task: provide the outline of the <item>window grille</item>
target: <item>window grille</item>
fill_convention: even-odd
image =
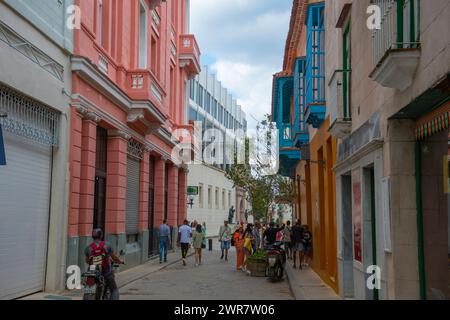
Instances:
[[[3,129],[8,132],[24,137],[33,141],[44,145],[57,147],[59,143],[58,138],[60,114],[46,106],[15,91],[5,86],[0,85],[0,113],[8,115],[0,120]]]

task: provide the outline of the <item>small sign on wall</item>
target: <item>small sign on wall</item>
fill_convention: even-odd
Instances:
[[[199,193],[199,187],[197,186],[188,186],[187,189],[187,194],[191,196],[197,196]]]
[[[5,152],[4,141],[2,131],[1,122],[0,125],[0,166],[5,166],[6,164],[6,157]]]

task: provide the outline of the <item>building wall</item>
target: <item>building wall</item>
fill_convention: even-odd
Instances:
[[[95,209],[96,152],[96,127],[107,130],[106,208],[105,225],[106,239],[111,242],[116,252],[124,252],[128,268],[144,262],[153,254],[157,253],[157,229],[165,218],[172,228],[174,240],[179,226],[186,217],[186,169],[172,153],[175,143],[171,138],[174,129],[186,129],[185,112],[187,107],[185,85],[199,70],[198,62],[200,53],[194,37],[186,34],[185,13],[185,1],[150,1],[159,4],[153,11],[147,1],[103,1],[102,20],[98,1],[76,1],[83,13],[81,29],[75,31],[75,55],[72,60],[73,78],[70,155],[71,175],[68,239],[69,247],[68,264],[83,264],[83,250],[90,241]],[[131,156],[139,161],[138,201],[138,233],[135,239],[126,233],[129,226],[127,217],[132,209],[127,194]],[[140,41],[141,18],[145,19],[145,32],[147,41]],[[150,180],[154,181],[154,194],[150,197]],[[140,45],[147,43],[147,50],[139,51]],[[149,165],[153,157],[155,162],[154,172]],[[187,37],[191,45],[187,50],[184,43]],[[141,63],[146,58],[146,66]],[[141,7],[146,11],[141,14]]]
[[[382,281],[388,281],[382,285],[380,297],[386,299],[419,299],[419,276],[418,253],[416,192],[415,143],[416,138],[414,132],[415,124],[413,120],[392,120],[393,116],[448,74],[449,70],[449,34],[442,34],[441,30],[447,30],[450,26],[447,18],[450,8],[449,1],[420,1],[420,15],[421,51],[419,64],[414,76],[413,84],[404,91],[383,87],[367,76],[375,69],[372,60],[372,33],[366,26],[367,15],[365,10],[371,4],[369,0],[352,1],[351,15],[352,67],[351,103],[352,115],[351,131],[354,138],[366,130],[366,137],[371,137],[364,146],[354,152],[346,159],[338,159],[339,173],[344,173],[365,154],[370,153],[376,168],[382,168],[382,177],[388,180],[390,195],[382,194],[382,185],[376,185],[376,193],[381,195],[377,200],[380,206],[389,203],[387,216],[391,224],[390,231],[383,229],[383,225],[377,224],[377,258],[382,268]],[[347,1],[326,1],[327,40],[326,73],[329,80],[335,69],[342,69],[342,30],[334,28],[344,5]],[[385,250],[383,240],[378,235],[385,233],[392,239],[392,250]],[[375,150],[376,140],[382,141],[382,164],[378,162],[380,152]],[[382,210],[377,210],[377,220],[382,221],[387,218]],[[378,117],[380,121],[374,127],[372,120]],[[367,298],[363,291],[356,297]],[[342,219],[342,211],[338,209],[338,216]],[[379,134],[373,134],[373,129],[379,130]],[[341,195],[338,191],[338,203]]]
[[[336,231],[335,204],[335,181],[333,169],[335,163],[336,147],[336,141],[327,131],[329,123],[328,118],[315,134],[311,136],[310,145],[311,158],[310,167],[310,173],[311,197],[306,200],[311,202],[311,216],[312,220],[308,222],[312,231],[313,237],[313,245],[314,257],[312,265],[314,269],[336,292],[338,288],[337,273]]]
[[[233,186],[233,183],[225,177],[224,172],[214,167],[203,164],[192,164],[188,166],[189,173],[188,176],[188,186],[199,186],[202,194],[194,197],[194,204],[192,208],[188,207],[187,217],[189,221],[196,221],[200,223],[206,222],[207,237],[213,237],[218,236],[219,230],[226,219],[228,221],[229,210],[233,205],[236,210],[236,190]],[[208,203],[208,189],[211,188],[211,201]],[[218,206],[216,206],[216,191],[218,188],[218,197],[217,202]],[[225,192],[225,200],[223,197],[223,192]]]
[[[41,11],[35,9],[42,4],[35,2],[3,1],[0,5],[0,22],[9,27],[13,33],[21,37],[29,44],[40,50],[51,60],[62,66],[63,70],[57,77],[33,61],[31,56],[24,55],[3,41],[0,41],[0,82],[41,103],[46,105],[59,112],[60,129],[58,133],[59,147],[54,149],[52,171],[52,184],[47,259],[46,290],[59,290],[64,288],[65,270],[64,258],[66,253],[66,246],[62,244],[66,236],[68,192],[68,155],[69,105],[71,89],[71,78],[70,59],[72,36],[71,32],[61,28],[64,24],[64,14],[58,14],[53,17],[54,26],[44,26],[36,22],[45,18]],[[59,35],[56,41],[54,37],[55,33]],[[46,1],[45,6],[51,5]],[[59,8],[63,12],[64,8]]]

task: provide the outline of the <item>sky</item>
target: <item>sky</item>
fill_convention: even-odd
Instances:
[[[256,125],[254,118],[260,121],[264,119],[264,115],[270,113],[272,97],[272,75],[282,70],[285,43],[289,26],[292,0],[191,0],[191,32],[195,35],[202,54],[201,61],[203,65],[208,65],[210,69],[231,93],[247,114],[247,118],[249,129],[254,129]]]

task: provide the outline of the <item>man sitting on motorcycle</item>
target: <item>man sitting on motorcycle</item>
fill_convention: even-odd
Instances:
[[[119,291],[116,283],[115,278],[111,264],[111,260],[118,264],[125,264],[114,252],[111,246],[108,242],[103,241],[103,231],[100,229],[94,229],[92,233],[92,237],[94,241],[84,250],[85,256],[85,260],[88,265],[92,264],[93,257],[96,255],[101,254],[104,258],[101,265],[102,274],[104,278],[106,286],[110,289],[111,293],[111,300],[119,300]]]
[[[275,228],[275,224],[276,223],[272,222],[269,224],[269,228],[264,231],[263,238],[265,238],[266,242],[266,246],[268,246],[273,245],[276,241],[276,237],[277,233],[284,229],[284,227],[280,228]]]

